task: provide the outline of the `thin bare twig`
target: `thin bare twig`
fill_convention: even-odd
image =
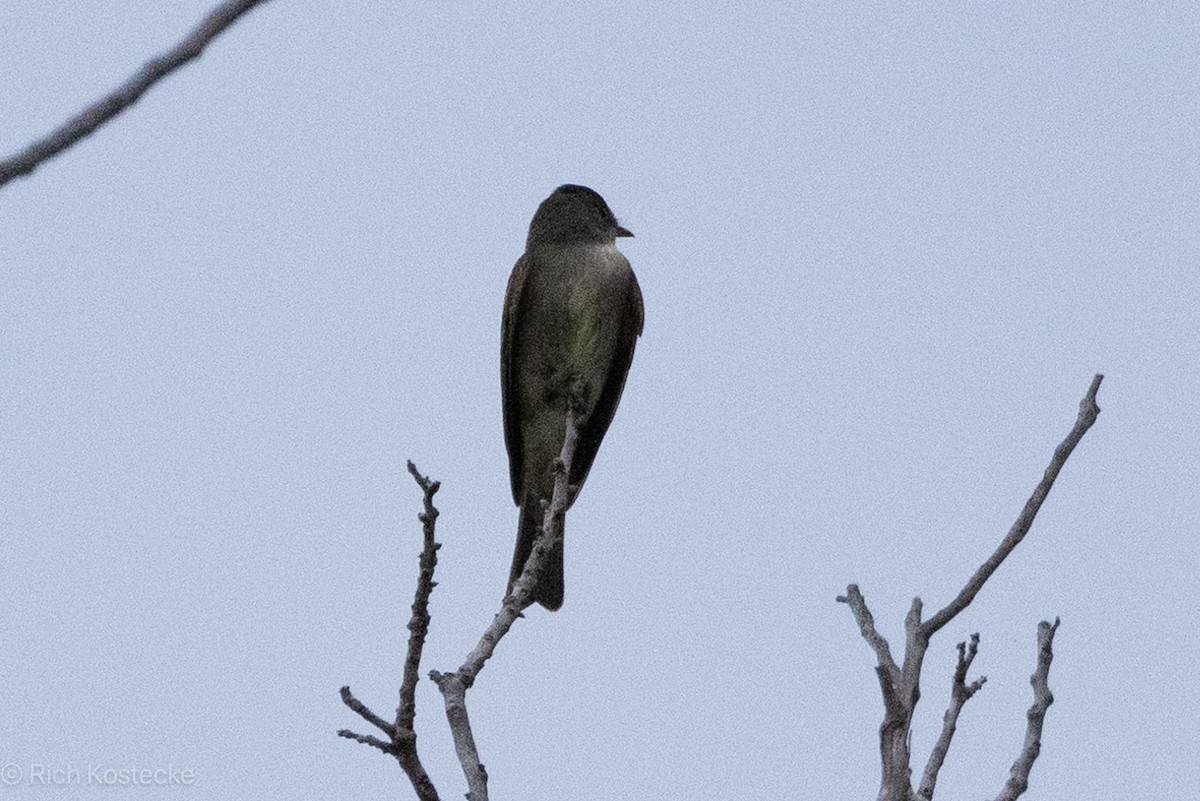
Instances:
[[[400,692],[400,703],[397,710],[396,729],[412,731],[415,714],[415,689],[419,679],[420,660],[430,621],[428,602],[433,589],[438,584],[433,579],[440,544],[435,541],[435,525],[439,513],[433,502],[433,497],[440,488],[440,482],[432,481],[420,474],[413,462],[408,460],[407,469],[422,490],[424,511],[417,516],[423,527],[423,546],[419,561],[420,570],[417,589],[411,608],[412,614],[407,627],[410,633]]]
[[[440,483],[422,475],[411,461],[407,461],[407,469],[423,492],[423,512],[417,516],[423,527],[423,546],[419,561],[419,577],[411,609],[411,617],[407,627],[410,633],[407,647],[395,724],[395,739],[397,759],[421,801],[435,801],[439,795],[422,764],[417,751],[417,734],[414,727],[415,711],[415,691],[419,678],[420,661],[430,622],[428,602],[435,585],[434,574],[437,563],[437,552],[441,545],[435,541],[436,521],[439,513],[433,502],[434,496],[440,488]]]
[[[570,493],[568,482],[569,470],[575,452],[578,435],[572,411],[567,413],[563,448],[555,465],[555,479],[552,497],[545,507],[543,522],[522,572],[503,601],[500,611],[458,670],[451,673],[431,672],[430,676],[442,693],[456,751],[468,785],[467,801],[488,801],[487,772],[479,757],[469,720],[465,699],[465,695],[499,643],[525,608],[532,603],[537,578],[556,538],[562,538],[563,521]]]
[[[346,729],[338,730],[339,736],[367,745],[377,748],[387,754],[395,756],[395,749],[392,743],[384,741],[370,735],[362,735]]]
[[[999,547],[977,570],[960,592],[948,605],[924,623],[923,629],[926,639],[944,626],[969,605],[984,584],[1027,534],[1037,514],[1050,491],[1059,473],[1076,446],[1096,420],[1100,411],[1096,403],[1096,395],[1104,376],[1098,373],[1093,379],[1089,389],[1081,402],[1076,422],[1071,431],[1057,448],[1042,478]]]
[[[215,8],[181,41],[169,50],[150,60],[127,81],[112,92],[69,119],[45,137],[29,145],[23,150],[0,162],[0,187],[16,178],[30,173],[44,162],[70,147],[131,106],[154,84],[188,62],[199,57],[207,45],[246,13],[267,0],[228,0]]]
[[[943,718],[943,727],[940,735],[934,746],[917,791],[918,798],[929,801],[933,796],[939,771],[943,765],[956,729],[957,719],[966,702],[978,692],[987,681],[985,675],[968,684],[966,680],[967,673],[978,651],[979,633],[973,633],[969,643],[961,642],[957,645],[958,655],[956,668],[952,677],[951,700]]]
[[[1057,618],[1053,624],[1043,621],[1039,623],[1037,635],[1038,643],[1038,655],[1035,670],[1030,680],[1034,694],[1034,702],[1027,712],[1027,728],[1022,751],[1012,766],[1009,779],[995,801],[1015,801],[1027,790],[1029,777],[1033,765],[1040,753],[1042,730],[1046,712],[1055,699],[1048,685],[1049,670],[1053,659],[1053,640],[1060,622]]]
[[[339,691],[344,704],[372,724],[388,735],[389,739],[393,739],[395,735],[394,726],[377,715],[354,696],[348,686],[343,686]],[[347,730],[339,730],[339,736],[357,739],[357,736]]]
[[[395,723],[389,723],[374,713],[351,694],[349,687],[343,687],[341,691],[343,703],[389,736],[389,742],[343,729],[338,732],[339,736],[375,747],[394,756],[409,779],[420,801],[439,801],[439,796],[418,755],[415,726],[415,690],[419,677],[420,661],[430,622],[428,602],[435,585],[434,576],[440,544],[435,541],[436,521],[439,513],[432,501],[441,484],[422,475],[410,460],[406,468],[423,492],[423,511],[417,516],[423,526],[423,545],[419,560],[420,570],[408,627],[410,633],[406,653]]]

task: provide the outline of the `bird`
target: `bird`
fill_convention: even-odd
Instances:
[[[573,411],[578,440],[567,478],[570,487],[566,508],[573,503],[588,474],[618,406],[644,322],[644,305],[641,291],[630,264],[616,247],[616,238],[634,235],[620,224],[601,195],[586,186],[567,184],[558,187],[540,204],[530,223],[525,252],[517,261],[508,280],[502,320],[501,379],[504,431],[513,500],[520,508],[518,529],[508,586],[508,593],[524,568],[543,518],[542,501],[551,498],[554,482],[554,465],[563,447],[568,408]],[[564,594],[563,546],[561,537],[548,554],[531,599],[552,612],[562,606]]]

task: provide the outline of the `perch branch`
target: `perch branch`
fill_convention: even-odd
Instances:
[[[70,147],[131,106],[154,84],[188,62],[199,57],[208,44],[246,13],[267,0],[228,0],[215,8],[182,40],[169,50],[150,60],[127,81],[112,92],[84,109],[44,137],[0,162],[0,187],[18,177],[31,173],[44,162]]]
[[[411,783],[420,801],[439,801],[439,796],[418,755],[415,726],[415,691],[419,676],[420,661],[430,622],[428,602],[436,583],[433,578],[440,544],[435,541],[436,521],[439,513],[432,500],[440,487],[440,482],[432,481],[421,474],[410,460],[406,467],[423,492],[423,511],[417,516],[423,527],[423,545],[419,560],[419,575],[408,628],[409,634],[395,723],[389,723],[374,713],[351,694],[349,687],[342,687],[341,696],[347,706],[388,735],[389,742],[343,729],[338,732],[339,736],[375,747],[395,757]]]
[[[1034,691],[1034,702],[1027,712],[1027,728],[1023,748],[1011,769],[1009,779],[995,801],[1015,801],[1027,790],[1029,777],[1034,763],[1040,753],[1043,724],[1047,710],[1055,700],[1048,684],[1049,671],[1053,658],[1053,640],[1060,622],[1057,618],[1053,624],[1043,621],[1037,626],[1038,652],[1036,667],[1030,681]]]
[[[503,601],[500,611],[458,670],[451,673],[431,672],[430,676],[442,693],[456,751],[468,785],[467,801],[488,801],[487,771],[480,760],[470,725],[465,699],[465,695],[501,640],[532,600],[537,578],[556,538],[561,540],[563,521],[569,498],[568,477],[578,438],[573,411],[567,413],[563,447],[555,466],[555,479],[552,497],[546,505],[542,523],[530,555],[520,575]]]

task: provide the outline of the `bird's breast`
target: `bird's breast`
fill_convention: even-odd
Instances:
[[[527,279],[526,296],[522,304],[522,359],[541,379],[538,386],[527,388],[546,397],[575,393],[574,387],[584,386],[583,395],[591,395],[599,391],[610,365],[627,299],[630,269],[627,261],[613,245],[585,245],[539,253],[536,265]]]

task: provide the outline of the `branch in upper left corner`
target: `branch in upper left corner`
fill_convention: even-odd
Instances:
[[[0,187],[17,178],[32,172],[43,163],[91,134],[104,124],[137,102],[149,88],[188,62],[197,58],[212,41],[246,13],[267,0],[228,0],[215,8],[182,40],[169,50],[145,63],[132,77],[107,95],[91,104],[44,137],[0,162]]]

